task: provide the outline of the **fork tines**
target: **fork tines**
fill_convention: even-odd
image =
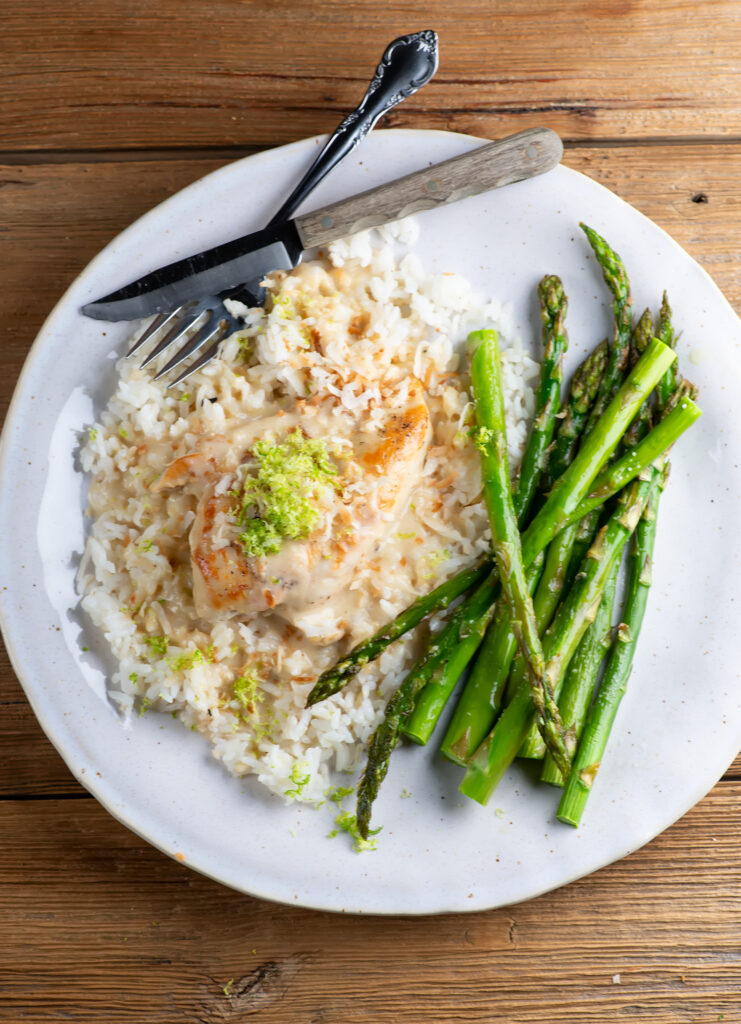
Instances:
[[[229,326],[227,320],[212,312],[206,322],[172,357],[162,369],[155,375],[154,380],[158,380],[176,367],[203,345],[216,341],[216,348],[225,335],[225,331]],[[176,338],[181,338],[187,334],[189,328],[195,324],[198,318],[190,320],[186,326],[177,333]],[[194,372],[195,366],[188,367],[187,373]],[[169,346],[176,339],[167,342]]]
[[[209,298],[187,303],[170,313],[158,313],[126,354],[130,357],[152,339],[158,339],[154,348],[140,364],[141,368],[148,366],[168,349],[185,339],[184,343],[155,375],[154,380],[161,379],[204,345],[213,344],[205,351],[176,378],[169,383],[167,387],[172,387],[203,366],[215,356],[222,340],[232,331],[238,329],[238,323],[227,311],[220,297]]]

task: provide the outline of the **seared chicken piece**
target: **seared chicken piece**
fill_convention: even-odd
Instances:
[[[346,589],[359,563],[377,548],[402,514],[422,468],[430,436],[430,419],[419,382],[413,381],[404,409],[390,412],[379,435],[359,431],[352,441],[352,454],[343,455],[338,491],[332,490],[322,502],[320,522],[307,538],[284,541],[278,553],[248,558],[237,538],[239,528],[229,516],[236,499],[228,493],[219,493],[219,476],[244,459],[256,437],[297,425],[311,438],[320,434],[316,417],[302,414],[254,422],[225,438],[211,438],[197,451],[176,460],[156,483],[157,489],[176,486],[195,476],[203,477],[205,486],[190,533],[194,599],[197,615],[209,619],[238,615],[247,616],[273,608],[291,621]],[[225,531],[224,524],[232,522],[231,532]]]

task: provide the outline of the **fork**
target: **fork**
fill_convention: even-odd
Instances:
[[[270,227],[289,218],[330,171],[350,153],[369,132],[381,116],[430,80],[438,67],[437,38],[435,31],[425,30],[395,39],[386,48],[363,99],[356,109],[344,118],[296,187],[266,226]],[[153,379],[158,380],[173,370],[199,349],[211,342],[167,387],[175,386],[215,357],[222,341],[241,326],[239,321],[226,307],[225,300],[236,300],[250,307],[262,305],[267,294],[259,281],[252,281],[220,293],[187,303],[168,313],[158,313],[126,354],[130,357],[151,340],[160,335],[156,345],[140,365],[143,369],[176,343],[187,339]]]

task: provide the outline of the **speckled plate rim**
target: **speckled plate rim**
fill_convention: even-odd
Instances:
[[[343,899],[324,899],[311,896],[292,900],[283,892],[276,892],[275,888],[241,884],[208,862],[208,857],[188,856],[187,864],[205,875],[248,894],[270,900],[331,911],[382,914],[429,914],[484,909],[527,899],[590,873],[641,847],[683,815],[712,787],[736,754],[738,741],[729,738],[729,743],[713,747],[711,763],[692,789],[686,789],[678,811],[668,819],[646,824],[621,845],[621,852],[593,860],[588,867],[564,872],[557,883],[531,884],[525,892],[518,892],[513,900],[463,902],[400,906],[397,901],[377,903],[373,906],[345,905]],[[69,293],[84,279],[105,264],[121,240],[169,212],[182,194],[208,181],[215,183],[223,177],[233,175],[247,162],[253,167],[270,163],[278,152],[291,157],[308,152],[321,138],[301,141],[251,156],[216,170],[147,212],[107,245],[76,278],[48,316],[31,348],[15,388],[0,439],[0,478],[4,478],[11,452],[11,426],[22,413],[25,386],[56,322],[67,305]],[[79,759],[67,746],[58,728],[44,707],[24,664],[24,652],[17,646],[5,597],[0,592],[0,623],[11,662],[42,728],[77,780],[118,820],[136,834],[168,855],[173,856],[172,843],[139,824],[136,813],[120,811],[107,782],[99,782],[79,769]],[[736,321],[735,313],[707,273],[663,230],[602,186],[596,186],[604,191],[606,202],[620,204],[631,216],[640,218],[663,240],[663,244],[681,254],[714,292],[714,300]],[[379,135],[392,135],[401,145],[406,138],[425,136],[428,140],[456,138],[472,146],[478,141],[471,137],[444,132],[410,130],[375,133]],[[572,170],[562,167],[558,173],[577,178],[585,177]],[[4,543],[0,552],[6,554]]]

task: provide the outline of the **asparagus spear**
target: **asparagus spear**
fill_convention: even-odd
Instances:
[[[548,748],[565,775],[571,766],[566,753],[556,701],[544,672],[545,666],[535,614],[525,577],[520,536],[511,499],[506,439],[505,414],[498,344],[496,331],[481,332],[481,342],[472,360],[471,376],[478,428],[477,441],[481,456],[484,497],[492,532],[492,542],[502,591],[510,608],[512,628],[527,665],[532,699],[539,727]]]
[[[598,394],[587,423],[587,432],[594,426],[618,388],[628,365],[629,352],[632,329],[632,300],[629,280],[621,258],[595,230],[581,222],[580,226],[585,233],[601,268],[605,282],[613,295],[613,308],[615,319],[615,333],[606,368]]]
[[[516,641],[512,633],[509,612],[505,602],[500,599],[496,611],[477,656],[473,671],[459,699],[441,747],[442,755],[458,764],[465,764],[492,726],[501,708],[507,678],[516,653]],[[586,357],[574,374],[570,383],[565,412],[550,452],[544,481],[556,479],[572,460],[591,405],[596,395],[607,358],[607,344],[606,340]],[[551,602],[557,600],[565,582],[565,570],[570,564],[570,551],[576,527],[564,531],[549,546],[545,565],[533,602],[540,632],[549,624],[553,609]],[[409,724],[410,736],[414,728],[417,709],[426,696],[422,691]],[[532,577],[528,569],[528,585]]]
[[[617,560],[605,586],[597,615],[586,631],[566,672],[559,700],[559,705],[566,734],[567,747],[572,758],[576,752],[578,742],[602,663],[611,644],[611,624],[619,567]],[[564,786],[563,777],[551,756],[547,754],[540,780],[556,786]],[[520,756],[526,756],[521,750]]]
[[[664,409],[677,388],[679,381],[677,364],[675,362],[666,372],[657,386],[657,404],[660,411]],[[669,347],[674,348],[676,339],[672,324],[672,313],[666,292],[664,292],[660,311],[658,335],[659,339]]]
[[[543,336],[543,352],[540,381],[536,397],[535,412],[526,449],[520,467],[515,491],[516,495],[515,508],[518,523],[522,525],[540,483],[548,449],[553,436],[556,417],[559,410],[561,385],[563,377],[562,363],[568,344],[564,323],[567,309],[567,301],[560,279],[553,275],[546,275],[539,284],[538,289]]]
[[[640,406],[676,355],[660,342],[654,340],[589,435],[568,470],[564,473],[544,505],[523,536],[523,562],[527,566],[569,522],[581,519],[580,503],[590,489],[600,468],[604,465]],[[400,722],[410,713],[416,694],[449,655],[460,640],[461,633],[475,628],[478,617],[485,616],[487,624],[499,590],[493,573],[462,603],[436,641],[431,661],[426,659],[420,672],[413,670],[387,705],[386,717],[370,741],[368,760],[358,788],[357,821],[360,835],[367,839],[372,803],[388,768],[390,755],[398,741]],[[689,423],[683,421],[680,431],[671,436],[670,445]],[[640,458],[636,458],[633,476],[642,468]]]
[[[651,395],[643,403],[636,417],[624,436],[622,445],[625,450],[633,448],[647,433],[651,422]],[[642,315],[633,333],[630,356],[633,365],[647,347],[653,335],[653,319],[651,311],[647,308]]]
[[[542,476],[543,463],[552,438],[560,401],[563,356],[568,345],[564,324],[567,302],[560,278],[548,274],[539,283],[538,292],[543,330],[543,356],[534,417],[513,494],[513,508],[519,525],[525,521]],[[416,699],[414,712],[401,728],[403,734],[421,745],[427,743],[462,672],[476,652],[484,635],[493,637],[498,644],[507,646],[514,642],[510,635],[510,623],[503,613],[497,617],[497,607],[492,607],[490,616],[497,624],[482,619],[456,650],[443,670],[434,674]],[[469,339],[469,348],[479,343],[482,332],[473,332]]]
[[[305,707],[310,707],[339,691],[367,664],[375,659],[395,640],[417,625],[427,616],[446,608],[459,597],[482,581],[492,569],[488,559],[480,559],[471,567],[462,571],[427,594],[419,598],[391,622],[383,627],[370,638],[361,642],[336,664],[322,674],[308,696]]]
[[[623,620],[619,626],[604,677],[587,720],[578,748],[572,772],[569,777],[557,811],[558,820],[578,827],[601,761],[620,702],[625,692],[635,649],[644,614],[651,581],[650,567],[656,531],[656,510],[659,497],[665,481],[665,473],[659,472],[652,484],[647,511],[638,525],[632,549]]]
[[[647,347],[654,334],[653,326],[654,328],[653,317],[650,308],[647,307],[640,316],[632,333],[629,361],[632,367]],[[663,338],[657,335],[665,344],[669,344]],[[671,365],[676,367],[676,362]],[[668,347],[674,347],[670,343]]]
[[[594,402],[604,374],[608,358],[608,343],[606,339],[588,355],[575,372],[570,385],[570,391],[565,414],[559,426],[556,438],[549,455],[544,490],[548,491],[562,474],[573,459],[578,444],[584,431],[589,412]]]
[[[558,693],[565,670],[589,624],[596,614],[608,578],[643,510],[646,501],[648,484],[634,480],[606,525],[601,529],[584,562],[576,581],[544,637],[544,654],[547,659],[546,671],[554,694]],[[466,773],[459,788],[462,793],[481,803],[486,803],[520,748],[532,721],[533,703],[526,677],[520,675],[513,699],[505,708],[492,730],[470,760]]]
[[[568,591],[573,584],[575,576],[595,538],[599,524],[600,508],[593,510],[572,526],[575,532],[575,536],[570,564],[564,584],[564,590]]]

